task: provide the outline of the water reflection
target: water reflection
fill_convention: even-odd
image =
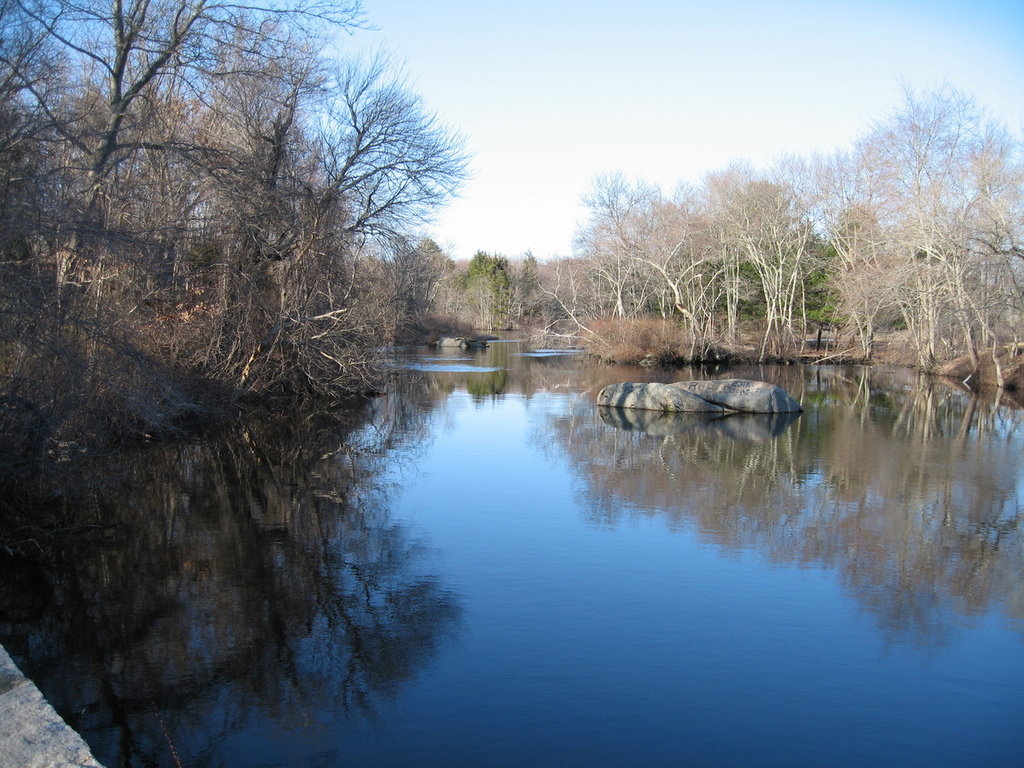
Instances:
[[[763,368],[734,374],[778,383],[800,400],[806,411],[794,424],[734,422],[728,419],[674,418],[603,408],[596,419],[592,401],[579,401],[569,413],[552,419],[549,425],[586,487],[586,514],[595,525],[616,526],[633,515],[660,516],[674,526],[696,529],[705,540],[726,549],[751,549],[778,564],[823,566],[832,569],[893,641],[907,639],[924,644],[943,643],[962,619],[998,611],[1024,631],[1024,583],[1019,577],[1024,555],[1020,485],[1024,472],[1024,454],[1020,449],[1021,411],[964,394],[945,384],[903,371],[822,367],[814,369]]]
[[[463,388],[478,400],[487,399],[495,395],[517,394],[530,398],[540,392],[575,394],[581,391],[599,390],[609,377],[626,375],[637,381],[670,380],[671,372],[654,369],[589,365],[577,350],[529,349],[524,343],[515,341],[495,341],[484,349],[460,349],[406,348],[398,350],[392,366],[413,375],[428,374],[433,381],[429,386],[449,392],[456,388]]]
[[[777,437],[799,417],[799,412],[773,414],[719,413],[676,413],[598,406],[599,417],[607,424],[620,429],[643,432],[655,436],[669,437],[689,432],[700,432],[717,435],[726,439],[754,441],[759,442]]]
[[[490,396],[503,394],[508,386],[509,374],[507,368],[499,368],[485,373],[475,373],[471,376],[467,377],[466,382],[467,391],[476,399],[484,399]]]
[[[218,438],[147,452],[137,466],[123,467],[120,498],[97,502],[87,517],[104,526],[102,537],[69,543],[21,583],[0,593],[21,595],[18,613],[1,606],[3,641],[72,724],[86,733],[97,755],[109,765],[231,764],[216,748],[230,739],[257,745],[273,731],[296,751],[278,760],[300,762],[319,749],[318,729],[339,718],[367,718],[427,663],[439,645],[457,629],[461,612],[459,600],[430,569],[430,549],[390,516],[387,487],[379,479],[384,463],[400,460],[402,446],[423,424],[401,416],[423,413],[392,400],[376,403],[375,410],[342,418],[323,415],[299,421],[288,416],[239,428]],[[297,740],[282,736],[291,730],[304,734]],[[8,567],[0,582],[16,572]]]
[[[796,417],[659,418],[653,413],[598,412],[593,397],[607,383],[709,375],[593,366],[563,355],[529,357],[508,344],[458,355],[463,371],[410,370],[395,377],[389,393],[355,414],[261,420],[194,443],[150,450],[136,463],[107,467],[108,487],[81,501],[79,517],[100,527],[27,569],[0,567],[0,638],[108,765],[175,765],[172,743],[183,765],[508,764],[750,764],[762,753],[782,764],[870,764],[872,754],[905,756],[908,733],[944,734],[957,716],[967,732],[989,717],[983,741],[1003,735],[1003,755],[1020,746],[1011,728],[1016,697],[995,691],[986,709],[970,697],[1007,673],[988,664],[984,631],[958,645],[964,626],[996,618],[1022,630],[1021,412],[897,370],[764,368],[730,371],[728,375],[773,381],[801,400],[806,412]],[[896,644],[949,645],[934,676],[915,652],[873,668],[877,634],[845,614],[823,629],[816,614],[844,614],[852,601]],[[777,627],[735,594],[761,579],[800,590]],[[958,687],[931,686],[930,678],[962,675],[964,656],[984,657]],[[894,719],[889,700],[910,701],[919,717]],[[889,734],[863,754],[865,732]],[[820,694],[825,674],[837,696]],[[836,640],[849,651],[836,666]],[[659,524],[623,525],[640,516]],[[944,697],[933,718],[931,696]]]

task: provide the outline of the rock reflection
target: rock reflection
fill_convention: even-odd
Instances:
[[[269,732],[302,729],[306,736],[287,743],[317,750],[316,728],[345,715],[373,716],[381,703],[415,675],[459,624],[460,602],[430,570],[429,549],[389,516],[388,487],[380,480],[385,461],[394,462],[417,423],[402,422],[393,401],[377,403],[377,412],[343,417],[281,418],[236,429],[214,439],[147,452],[136,466],[124,468],[121,498],[96,502],[89,519],[106,527],[102,540],[81,541],[51,556],[30,586],[38,596],[0,625],[5,643],[71,724],[85,733],[99,758],[108,765],[175,765],[230,764],[227,754],[199,753],[236,736],[255,744]],[[302,762],[309,754],[265,755],[270,762]]]
[[[677,413],[606,407],[598,406],[598,413],[605,423],[620,429],[642,432],[654,436],[669,436],[699,432],[716,435],[728,439],[760,442],[778,437],[799,417],[800,413],[756,414],[730,413]]]
[[[1019,575],[1024,556],[1019,483],[1024,473],[1020,410],[970,396],[940,382],[904,372],[823,368],[759,370],[754,374],[784,387],[802,401],[806,412],[788,428],[774,425],[734,430],[739,439],[726,439],[729,420],[638,418],[603,411],[597,420],[592,402],[582,402],[569,414],[551,422],[561,444],[585,482],[588,513],[594,523],[613,527],[630,515],[660,516],[677,526],[696,529],[701,537],[727,549],[751,549],[780,564],[814,565],[837,570],[842,581],[891,639],[942,644],[962,619],[996,611],[1024,631],[1024,584]]]

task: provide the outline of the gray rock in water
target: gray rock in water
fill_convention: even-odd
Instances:
[[[678,382],[672,385],[705,400],[722,406],[730,410],[752,413],[798,413],[802,411],[801,405],[780,387],[764,382],[741,379],[721,379]]]
[[[625,382],[606,386],[597,396],[597,405],[602,406],[673,412],[721,412],[726,410],[721,406],[707,401],[673,384]]]
[[[43,697],[38,688],[22,674],[4,648],[0,645],[0,768],[102,768],[81,736],[72,730]]]
[[[436,342],[436,346],[443,348],[486,348],[488,345],[486,341],[478,339],[468,339],[460,337],[442,337]]]
[[[463,348],[466,344],[466,340],[462,338],[448,337],[442,337],[436,342],[436,346],[444,348],[449,347]]]

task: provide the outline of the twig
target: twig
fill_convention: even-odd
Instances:
[[[183,765],[172,741],[168,730],[154,703],[156,702],[151,702],[153,705],[153,713],[158,721],[177,768],[183,768]]]

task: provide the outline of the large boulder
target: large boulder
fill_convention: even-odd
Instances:
[[[436,347],[447,348],[465,348],[465,339],[461,338],[447,337],[440,337],[435,343]]]
[[[741,379],[721,379],[678,382],[673,385],[706,401],[717,404],[729,410],[751,413],[797,413],[802,411],[801,405],[780,387],[766,382]]]
[[[625,382],[606,386],[598,395],[597,404],[601,406],[669,412],[735,412],[768,414],[773,413],[798,413],[802,411],[801,406],[780,387],[763,382],[740,379],[724,379],[678,382],[672,384]]]
[[[486,341],[479,339],[468,339],[460,337],[442,337],[435,342],[436,347],[445,348],[485,348],[489,345]]]
[[[636,383],[624,382],[607,386],[598,393],[597,404],[601,406],[671,412],[724,412],[724,408],[701,398],[672,384],[652,383]]]

